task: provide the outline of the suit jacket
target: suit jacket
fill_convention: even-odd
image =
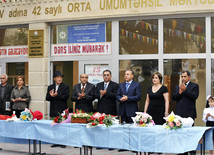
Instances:
[[[117,115],[116,100],[116,96],[115,96],[117,92],[118,86],[118,84],[112,81],[110,81],[107,88],[106,92],[102,98],[100,98],[100,90],[104,90],[104,82],[98,83],[95,89],[94,96],[98,99],[97,112],[108,114],[115,115]]]
[[[180,116],[185,118],[190,117],[194,119],[197,117],[196,108],[195,103],[196,105],[196,99],[198,98],[199,94],[199,88],[198,84],[190,82],[189,83],[187,86],[185,91],[181,94],[179,94],[179,86],[176,86],[173,94],[172,97],[173,100],[177,100],[176,109],[176,114]]]
[[[84,90],[85,96],[85,98],[83,98],[79,100],[78,101],[79,93],[81,93],[81,83],[78,84],[74,86],[73,93],[72,91],[71,101],[72,101],[76,102],[75,109],[82,110],[85,112],[93,112],[93,107],[92,102],[94,101],[94,97],[93,95],[95,87],[94,85],[88,82],[87,82],[86,86]]]
[[[131,85],[130,85],[128,90],[126,94],[126,82],[120,84],[116,95],[117,100],[120,102],[119,109],[119,115],[122,116],[125,114],[127,115],[125,116],[134,117],[136,115],[135,112],[138,111],[138,107],[137,102],[140,101],[141,97],[141,89],[140,84],[134,81],[132,81]],[[128,100],[123,102],[119,100],[124,96],[122,95],[124,95],[128,96]]]
[[[4,94],[4,96],[5,97],[1,98],[1,84],[0,87],[0,114],[7,115],[11,115],[12,113],[13,112],[5,111],[6,106],[5,108],[6,101],[9,101],[10,103],[10,109],[12,106],[12,102],[10,101],[10,97],[13,87],[13,86],[7,83],[6,86]]]
[[[63,83],[60,84],[58,89],[57,92],[58,93],[56,97],[51,97],[49,93],[53,88],[55,93],[56,85],[55,83],[49,86],[48,87],[46,96],[46,100],[49,101],[50,101],[50,117],[54,117],[58,116],[58,113],[62,113],[66,108],[67,110],[67,101],[69,98],[69,86]]]

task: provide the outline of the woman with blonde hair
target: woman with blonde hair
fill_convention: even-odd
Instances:
[[[166,121],[162,118],[168,116],[169,102],[169,94],[167,89],[168,88],[161,84],[162,80],[162,76],[161,73],[157,72],[154,72],[151,77],[153,84],[147,91],[147,99],[146,97],[144,112],[147,113],[152,116],[153,120],[154,120],[155,124],[159,125],[163,125],[165,122]]]
[[[17,84],[13,89],[11,93],[11,97],[10,97],[12,102],[13,102],[12,106],[12,110],[15,111],[16,111],[16,116],[19,117],[20,117],[20,113],[26,108],[27,108],[29,103],[31,99],[31,96],[29,90],[24,84],[24,78],[23,76],[19,76],[16,78]]]

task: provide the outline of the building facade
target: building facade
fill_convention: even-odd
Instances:
[[[204,125],[202,121],[202,116],[206,103],[206,95],[213,94],[214,68],[213,70],[214,58],[213,50],[214,44],[214,12],[214,0],[92,0],[84,0],[80,1],[72,0],[21,0],[0,2],[0,73],[7,73],[9,76],[9,83],[15,85],[15,77],[18,75],[24,75],[26,79],[26,84],[29,86],[32,98],[30,105],[31,110],[40,110],[47,118],[49,111],[49,104],[45,99],[47,86],[53,82],[53,71],[60,70],[64,75],[64,82],[70,86],[70,94],[71,94],[73,86],[79,82],[79,75],[85,71],[89,76],[89,81],[95,84],[102,80],[102,70],[109,68],[112,72],[113,80],[117,82],[123,82],[124,72],[127,69],[132,69],[135,74],[134,80],[141,83],[142,91],[142,98],[139,104],[140,111],[143,111],[147,89],[151,84],[150,75],[155,71],[161,72],[164,76],[163,84],[168,88],[170,96],[170,111],[175,111],[175,102],[171,100],[171,94],[173,93],[175,85],[179,84],[179,75],[182,70],[189,70],[191,73],[191,80],[199,84],[200,90],[200,94],[197,100],[197,114],[196,125]],[[36,32],[42,29],[44,33],[43,50],[43,56],[39,57],[28,57],[29,49],[29,31]],[[72,109],[72,103],[70,100],[69,105]]]

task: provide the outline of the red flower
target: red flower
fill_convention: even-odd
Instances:
[[[77,114],[75,112],[72,114]]]
[[[91,116],[90,120],[95,120],[96,118],[92,116]]]
[[[141,121],[140,120],[139,124],[143,124],[145,122]]]
[[[83,110],[82,113],[85,113]]]
[[[64,114],[63,118],[67,118],[66,114],[65,116]]]
[[[100,120],[99,124],[103,124],[102,120],[101,122]]]
[[[102,116],[99,118],[99,121],[103,121],[105,118],[106,117]]]
[[[93,126],[97,125],[93,122],[92,125]]]
[[[59,116],[57,116],[54,120],[54,122],[58,122],[58,120]]]
[[[69,115],[69,108],[67,109],[65,109],[65,114],[68,115]]]

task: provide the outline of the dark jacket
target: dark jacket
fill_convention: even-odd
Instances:
[[[138,107],[137,102],[140,101],[141,97],[141,89],[140,84],[134,81],[132,81],[131,85],[130,85],[127,94],[126,91],[126,82],[120,84],[116,95],[117,101],[120,102],[119,107],[119,115],[122,116],[125,114],[127,115],[125,116],[133,117],[137,114],[134,113],[138,111]],[[128,96],[128,100],[123,102],[119,100],[124,96],[122,95],[124,95]]]
[[[179,94],[179,86],[176,86],[173,94],[172,97],[173,100],[177,100],[176,109],[175,115],[176,114],[180,116],[185,118],[190,117],[194,119],[197,117],[196,108],[196,99],[198,98],[199,94],[199,88],[198,84],[190,82],[189,83],[187,86],[185,91],[181,94]]]
[[[10,101],[10,97],[13,87],[13,86],[7,83],[5,87],[7,87],[5,89],[4,96],[5,97],[1,98],[1,84],[0,87],[0,114],[7,115],[11,115],[12,113],[13,112],[5,111],[6,106],[5,108],[6,102],[6,101],[10,102],[10,109],[12,106],[12,102]]]
[[[71,101],[77,102],[76,103],[75,109],[82,110],[85,112],[93,112],[93,107],[92,102],[94,101],[94,97],[93,95],[95,87],[94,85],[88,82],[87,81],[86,88],[84,90],[85,96],[86,94],[85,98],[83,98],[79,100],[77,98],[79,97],[79,93],[81,93],[81,83],[78,84],[74,86],[73,93],[72,91]]]
[[[117,115],[116,100],[116,95],[118,87],[118,84],[112,81],[110,81],[107,88],[105,95],[100,98],[100,90],[104,90],[104,82],[98,83],[95,89],[94,96],[98,99],[97,112],[108,114],[115,115]]]
[[[62,113],[66,108],[67,110],[67,101],[69,98],[69,86],[63,83],[62,82],[59,86],[57,93],[58,93],[56,97],[51,97],[49,93],[53,88],[55,93],[56,86],[57,85],[53,84],[49,86],[48,87],[46,96],[46,100],[49,101],[50,101],[50,117],[55,117],[59,115],[58,113]]]

